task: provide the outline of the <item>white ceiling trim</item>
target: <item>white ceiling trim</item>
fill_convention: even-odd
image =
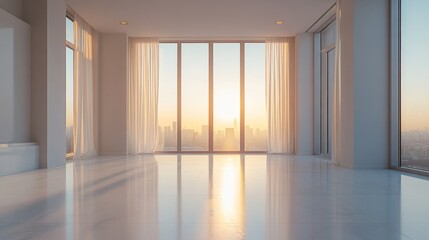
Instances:
[[[76,0],[67,0],[68,4],[99,32],[108,33],[124,33],[132,37],[156,37],[166,39],[176,39],[180,38],[193,39],[264,39],[268,37],[282,37],[293,36],[300,32],[304,32],[335,3],[335,0],[219,0],[213,1],[205,0]],[[130,24],[123,26],[118,23],[125,20]],[[274,24],[279,20],[284,21],[283,25]]]

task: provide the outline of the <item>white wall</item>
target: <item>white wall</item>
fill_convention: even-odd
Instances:
[[[65,117],[66,113],[65,92],[65,22],[66,6],[64,0],[24,0],[23,4],[24,8],[24,19],[32,26],[31,55],[32,74],[31,95],[32,132],[31,137],[33,141],[39,144],[39,154],[40,166],[43,168],[48,168],[65,165]]]
[[[342,80],[341,87],[341,121],[341,140],[340,153],[338,159],[338,164],[347,167],[354,167],[354,89],[354,15],[354,2],[349,0],[345,1],[342,1],[342,15],[340,28],[341,34],[341,58],[342,62],[341,75]]]
[[[0,0],[0,8],[1,8],[18,18],[22,19],[23,14],[22,7],[22,0]]]
[[[340,28],[342,45],[341,52],[342,65],[341,74],[341,147],[338,164],[345,167],[366,168],[384,168],[388,166],[389,150],[389,44],[389,0],[347,0],[342,2],[342,19]]]
[[[126,100],[126,87],[128,60],[128,38],[126,34],[103,34],[99,35],[100,52],[99,53],[100,62],[99,99],[99,120],[98,124],[99,134],[99,154],[126,154],[126,111],[127,107]]]
[[[296,155],[313,155],[313,113],[313,58],[314,47],[313,49],[313,34],[309,33],[301,33],[295,36],[295,47],[296,77],[296,116],[295,123],[296,127],[295,150]]]
[[[48,15],[47,24],[48,31],[47,42],[48,47],[47,64],[48,73],[47,77],[48,83],[47,88],[48,97],[47,101],[48,105],[48,146],[47,166],[50,167],[60,166],[65,164],[65,154],[66,138],[65,134],[66,124],[66,101],[65,97],[66,91],[66,67],[65,44],[66,28],[65,24],[66,6],[64,0],[47,0]]]
[[[24,18],[26,22],[30,23],[32,27],[31,52],[31,114],[32,118],[31,125],[31,139],[39,145],[39,156],[40,166],[47,167],[46,161],[47,157],[47,106],[47,94],[46,90],[47,86],[47,65],[47,29],[46,25],[47,19],[47,1],[40,1],[24,0],[23,4],[24,6]]]
[[[355,28],[355,94],[355,114],[355,143],[356,149],[362,149],[359,151],[355,151],[356,166],[361,167],[387,167],[389,155],[389,81],[390,62],[389,60],[390,26],[390,7],[389,0],[362,0],[356,1],[355,14],[355,19],[356,23]]]
[[[18,144],[0,144],[0,177],[3,176],[22,172],[34,170],[39,167],[38,154],[38,147],[36,144],[26,143],[20,143]]]
[[[2,73],[0,77],[0,143],[8,143],[13,142],[13,135],[14,121],[13,117],[14,113],[13,104],[14,104],[13,99],[14,73],[13,69],[14,67],[13,34],[14,31],[12,27],[8,28],[3,28],[3,26],[0,30],[0,72]],[[3,18],[4,11],[0,10],[0,19]]]
[[[30,141],[30,68],[30,26],[2,9],[0,9],[0,102],[0,143],[17,143]]]

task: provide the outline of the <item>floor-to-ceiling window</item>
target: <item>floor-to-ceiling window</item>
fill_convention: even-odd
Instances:
[[[66,17],[66,45],[65,49],[66,53],[66,157],[72,157],[73,153],[73,116],[74,86],[74,50],[75,46],[74,35],[74,21],[70,17]]]
[[[423,170],[429,171],[429,69],[428,65],[429,59],[429,32],[425,30],[427,27],[427,13],[429,10],[429,1],[425,0],[401,0],[399,3],[400,20],[399,25],[400,29],[399,42],[399,93],[400,125],[400,163],[401,167]]]
[[[166,44],[161,44],[159,48],[159,55],[162,60],[159,64],[159,87],[158,116],[160,129],[161,149],[164,151],[177,151],[177,68],[177,43],[170,43]]]
[[[197,152],[229,152],[252,151],[266,151],[266,127],[265,94],[265,44],[261,42],[189,42],[185,43],[175,42],[160,43],[159,84],[159,126],[161,134],[162,151]]]
[[[333,94],[334,88],[335,68],[336,22],[331,20],[330,22],[324,24],[324,26],[320,31],[315,34],[315,94],[314,92],[315,100],[315,153],[320,154],[330,159],[332,152],[333,106]]]
[[[213,47],[213,67],[214,75],[213,73],[214,82],[213,80],[214,103],[213,109],[214,117],[214,121],[213,125],[214,129],[214,151],[240,151],[240,64],[240,43],[215,43]]]
[[[332,22],[322,31],[321,36],[321,47],[322,45],[321,54],[321,71],[322,75],[321,80],[321,147],[321,153],[329,157],[331,156],[332,152],[332,139],[333,97],[335,69],[335,50],[336,28],[335,22]]]

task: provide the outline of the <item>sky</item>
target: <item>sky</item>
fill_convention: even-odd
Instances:
[[[162,126],[172,126],[172,121],[176,121],[174,116],[177,116],[177,54],[177,48],[176,44],[162,44],[159,49],[159,56],[160,60],[159,65],[159,90],[160,88],[159,95],[158,109],[159,117],[159,124]]]
[[[208,80],[209,76],[208,57],[208,44],[200,43],[202,44],[182,44],[182,128],[193,128],[201,131],[200,129],[202,125],[208,125]]]
[[[66,63],[67,61],[66,68],[66,126],[68,127],[73,125],[73,52],[70,48],[66,48]]]
[[[68,127],[73,125],[73,80],[74,76],[73,71],[73,50],[67,47],[66,48],[66,126]],[[74,43],[74,27],[73,23],[70,19],[66,18],[66,38],[68,42]]]
[[[214,54],[213,74],[214,80],[213,79],[214,88],[213,86],[214,96],[214,131],[222,131],[226,128],[239,127],[240,119],[240,43],[224,43],[222,44],[214,44],[213,50]],[[234,124],[234,119],[236,123]]]
[[[407,1],[402,1],[402,13],[401,39],[402,43],[401,58],[401,110],[402,130],[408,130],[429,128],[429,106],[428,108],[429,99],[429,31],[427,31],[427,11],[429,8],[429,1],[425,0],[409,0]]]

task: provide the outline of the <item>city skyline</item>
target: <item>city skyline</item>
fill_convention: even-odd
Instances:
[[[202,125],[198,128],[189,128],[183,127],[181,131],[182,133],[182,151],[208,151],[209,133],[209,125]],[[214,151],[240,151],[240,128],[238,125],[233,127],[228,127],[221,129],[213,130],[213,147]],[[266,151],[266,143],[267,129],[253,128],[247,124],[245,127],[245,151]],[[160,151],[177,151],[177,122],[173,121],[171,125],[163,126],[159,125],[160,135]]]
[[[429,128],[422,129],[416,129],[405,131],[401,131],[401,166],[413,168],[418,168],[422,169],[429,170]]]

